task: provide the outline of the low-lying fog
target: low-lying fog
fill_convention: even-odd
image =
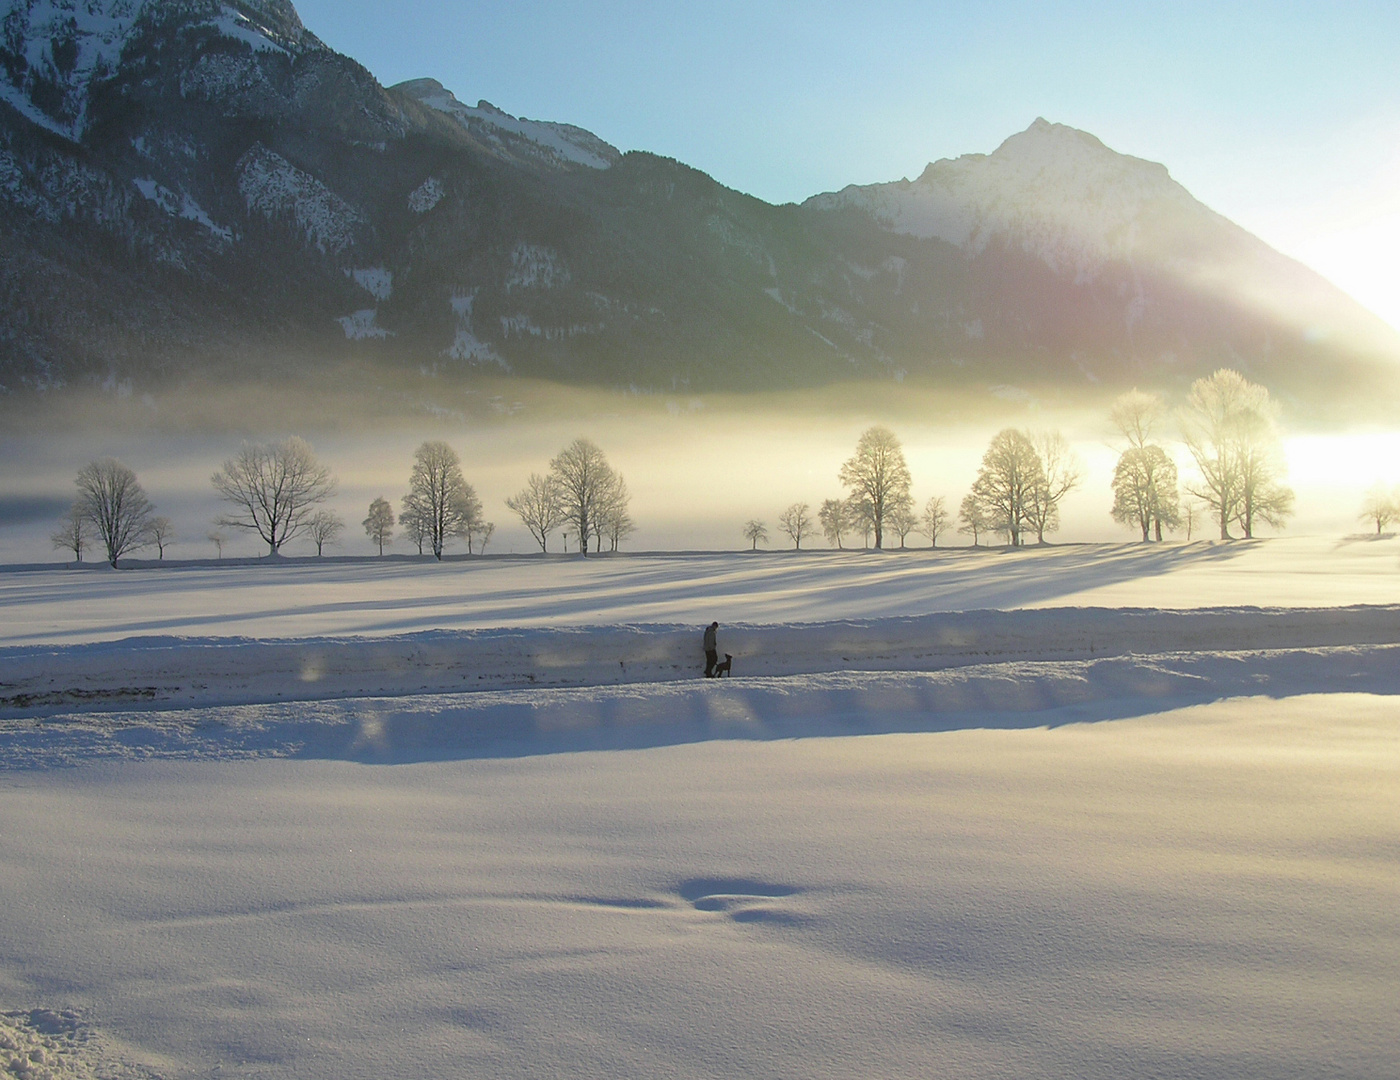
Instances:
[[[629,485],[637,532],[623,543],[624,551],[747,548],[741,529],[751,517],[767,523],[770,549],[790,546],[777,525],[778,513],[797,500],[813,505],[843,494],[836,475],[865,427],[881,422],[894,430],[904,444],[918,509],[932,496],[943,495],[952,516],[972,483],[988,441],[1001,427],[1062,431],[1083,463],[1083,483],[1062,503],[1062,526],[1051,542],[1132,541],[1136,532],[1111,520],[1111,478],[1122,444],[1106,418],[1111,396],[1081,406],[1049,402],[1016,392],[960,398],[928,391],[848,388],[741,399],[687,394],[636,395],[502,384],[453,394],[446,405],[397,396],[391,401],[260,392],[159,398],[138,395],[48,400],[22,412],[9,405],[0,444],[0,564],[66,561],[48,539],[72,498],[74,473],[90,459],[114,455],[134,469],[159,513],[172,519],[178,538],[167,559],[213,558],[216,547],[206,538],[222,508],[208,477],[243,441],[302,435],[340,480],[331,508],[347,522],[342,539],[326,554],[371,555],[375,550],[360,525],[373,498],[383,495],[397,508],[407,486],[413,451],[425,439],[445,439],[461,456],[464,472],[497,528],[487,553],[528,553],[538,548],[504,502],[569,441],[582,434],[598,444]],[[1285,409],[1286,456],[1297,503],[1287,532],[1339,534],[1365,531],[1356,514],[1369,487],[1400,481],[1400,430],[1289,432]],[[225,558],[265,554],[256,537],[226,529]],[[1174,429],[1162,439],[1187,483],[1195,470]],[[285,555],[315,554],[309,540],[289,543]],[[953,528],[939,546],[970,543]],[[417,549],[399,537],[391,551],[409,554]],[[1209,523],[1197,527],[1192,539],[1211,538]],[[926,538],[915,535],[909,546],[927,546]],[[819,535],[804,546],[825,547]]]

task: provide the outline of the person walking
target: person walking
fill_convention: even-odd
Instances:
[[[705,629],[703,637],[703,646],[706,657],[705,677],[713,677],[718,663],[717,630],[719,625],[716,620]]]

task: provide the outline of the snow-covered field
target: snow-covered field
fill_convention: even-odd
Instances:
[[[1068,547],[1026,552],[645,556],[595,560],[339,561],[0,572],[0,1075],[69,1077],[784,1076],[1395,1078],[1400,974],[1400,542],[1306,538],[1231,545]],[[699,627],[714,617],[736,664],[733,680],[697,680]]]

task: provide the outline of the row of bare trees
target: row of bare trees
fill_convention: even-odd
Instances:
[[[875,426],[862,433],[852,457],[841,466],[837,478],[848,491],[845,497],[824,500],[814,515],[808,502],[793,503],[779,515],[779,526],[797,549],[819,529],[830,545],[842,548],[848,534],[861,534],[864,544],[884,548],[892,533],[904,548],[911,533],[923,534],[935,548],[951,522],[944,497],[931,497],[919,511],[911,495],[912,479],[899,439],[887,427]],[[975,545],[983,533],[1002,532],[1017,547],[1032,533],[1039,543],[1059,526],[1059,502],[1080,483],[1082,469],[1059,432],[1036,436],[1010,427],[995,435],[986,452],[971,492],[963,501],[959,513],[963,531],[972,534]],[[768,538],[765,522],[753,519],[745,524],[744,534],[754,547]]]
[[[1222,539],[1230,539],[1232,526],[1251,539],[1260,522],[1280,528],[1293,513],[1294,493],[1286,485],[1278,409],[1266,390],[1232,370],[1222,369],[1193,383],[1183,406],[1175,415],[1182,439],[1195,464],[1198,478],[1185,485],[1187,494],[1200,503],[1182,503],[1177,465],[1158,440],[1174,417],[1161,396],[1134,390],[1121,396],[1111,409],[1110,420],[1124,442],[1112,479],[1114,520],[1139,528],[1144,542],[1186,525],[1189,536],[1201,507],[1213,518]],[[1083,480],[1083,467],[1060,432],[1033,433],[1009,427],[996,434],[984,454],[975,481],[958,508],[958,531],[970,535],[975,546],[985,534],[1001,534],[1011,546],[1023,546],[1032,536],[1037,544],[1059,528],[1061,503]],[[857,533],[880,549],[892,531],[903,548],[910,533],[923,533],[934,547],[950,522],[943,497],[930,498],[920,515],[915,512],[909,471],[898,439],[888,428],[874,427],[863,433],[852,456],[837,474],[848,495],[824,501],[814,516],[808,503],[793,503],[778,516],[779,527],[797,549],[819,529],[833,547],[842,547],[847,534]],[[1361,517],[1375,522],[1378,531],[1400,515],[1400,492],[1377,491],[1368,496]],[[766,523],[755,519],[744,524],[744,535],[753,548],[769,539]]]
[[[158,515],[133,471],[116,459],[105,458],[81,467],[76,478],[77,495],[69,511],[50,539],[56,549],[72,551],[76,561],[82,562],[83,553],[96,542],[114,568],[121,557],[136,549],[156,545],[162,559],[166,547],[174,539],[170,519]]]
[[[610,466],[599,446],[581,437],[568,445],[551,461],[546,475],[532,474],[522,490],[506,500],[506,506],[518,516],[545,553],[551,536],[562,528],[565,551],[572,534],[579,552],[617,550],[622,540],[636,529],[629,510],[630,498],[625,479]],[[466,539],[469,554],[483,552],[494,531],[494,524],[484,519],[481,501],[463,475],[459,457],[445,442],[425,442],[416,453],[409,494],[405,496],[397,520],[391,505],[384,497],[375,498],[362,525],[381,553],[393,538],[396,522],[423,555],[425,546],[439,559],[450,539]]]
[[[1252,538],[1259,523],[1281,528],[1293,513],[1294,493],[1284,482],[1285,470],[1278,407],[1264,387],[1250,382],[1234,370],[1222,369],[1191,384],[1184,406],[1175,414],[1181,437],[1196,467],[1197,478],[1183,485],[1188,495],[1202,503],[1218,527],[1220,539],[1231,539],[1231,527],[1237,527],[1244,538]],[[1109,418],[1127,444],[1119,458],[1113,480],[1113,519],[1140,528],[1143,541],[1163,539],[1163,532],[1187,524],[1189,534],[1194,507],[1182,505],[1177,468],[1167,451],[1155,439],[1162,434],[1172,416],[1160,395],[1133,390],[1117,399]]]

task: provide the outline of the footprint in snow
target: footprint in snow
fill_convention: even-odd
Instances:
[[[809,921],[809,917],[793,909],[793,899],[802,892],[798,888],[750,879],[697,878],[681,882],[678,894],[698,911],[723,914],[738,923],[764,923],[782,925],[800,925]]]

